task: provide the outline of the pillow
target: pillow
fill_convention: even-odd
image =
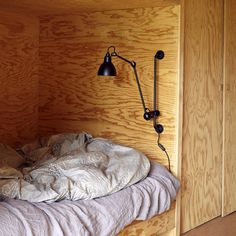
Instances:
[[[0,167],[7,166],[14,167],[12,168],[17,168],[25,162],[24,158],[18,154],[15,150],[10,147],[11,146],[5,145],[0,143]]]

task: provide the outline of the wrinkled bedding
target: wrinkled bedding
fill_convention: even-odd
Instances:
[[[179,183],[177,179],[166,170],[166,168],[158,164],[151,163],[151,168],[147,178],[129,187],[107,196],[90,200],[85,200],[71,201],[65,200],[58,202],[54,202],[50,204],[44,203],[32,203],[25,201],[10,199],[0,202],[0,235],[9,236],[33,236],[70,236],[74,235],[79,236],[113,236],[134,220],[146,220],[169,209],[172,201],[176,198],[176,194],[179,187]]]
[[[9,166],[0,168],[0,197],[5,198],[11,198],[25,200],[32,202],[53,202],[65,199],[75,201],[81,199],[91,199],[112,194],[145,178],[150,170],[150,162],[144,154],[132,148],[119,145],[109,140],[98,138],[92,138],[92,136],[86,133],[78,134],[65,134],[55,135],[48,138],[43,138],[31,144],[26,145],[17,151],[31,164],[28,168],[24,167],[21,171]]]

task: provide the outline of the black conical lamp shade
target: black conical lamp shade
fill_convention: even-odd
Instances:
[[[116,70],[114,66],[111,61],[111,56],[109,52],[107,52],[105,58],[104,56],[104,61],[99,68],[98,72],[98,76],[116,76]]]

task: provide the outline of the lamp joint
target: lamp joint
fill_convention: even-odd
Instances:
[[[148,109],[147,108],[143,116],[146,121],[147,119],[147,121],[152,119],[152,117],[153,119],[155,114],[155,118],[156,117],[160,115],[160,111],[159,110],[151,111]]]

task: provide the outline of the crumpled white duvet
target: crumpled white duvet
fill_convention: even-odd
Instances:
[[[0,196],[4,198],[12,198],[30,201],[31,202],[52,202],[64,199],[70,200],[91,199],[111,194],[135,183],[145,178],[150,170],[150,162],[144,154],[132,148],[119,145],[108,140],[99,138],[95,139],[90,135],[85,133],[79,134],[68,134],[52,136],[48,139],[41,139],[35,143],[24,146],[21,150],[24,157],[33,163],[32,167],[24,168],[20,171],[10,167],[0,168]]]

